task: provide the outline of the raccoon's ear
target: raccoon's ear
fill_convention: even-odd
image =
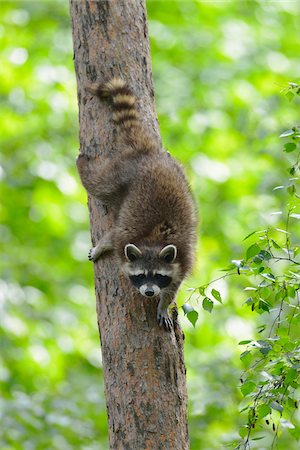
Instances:
[[[126,258],[129,262],[132,262],[142,256],[142,252],[141,251],[138,247],[133,244],[127,244],[124,249],[124,253]]]
[[[166,262],[168,263],[172,263],[176,258],[177,254],[177,247],[174,245],[167,245],[160,251],[159,256],[162,259]]]

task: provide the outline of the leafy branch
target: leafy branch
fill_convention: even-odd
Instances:
[[[279,191],[285,191],[286,212],[280,211],[274,213],[285,217],[284,228],[272,227],[252,232],[243,240],[252,242],[246,250],[244,258],[233,260],[230,266],[224,270],[224,275],[192,291],[190,296],[183,308],[189,320],[195,325],[199,314],[188,304],[192,295],[201,300],[203,309],[211,313],[215,302],[223,303],[220,291],[210,287],[218,280],[239,275],[248,281],[244,291],[249,295],[243,303],[253,312],[267,317],[257,331],[260,336],[257,340],[247,339],[238,343],[246,348],[239,356],[244,369],[240,379],[240,389],[243,396],[241,414],[247,416],[245,424],[241,426],[239,432],[241,439],[232,444],[235,449],[250,449],[253,441],[264,439],[266,432],[273,432],[272,448],[274,448],[283,430],[287,430],[294,439],[300,439],[300,427],[295,418],[299,403],[300,377],[300,338],[299,334],[300,324],[300,248],[296,241],[296,225],[300,219],[300,196],[298,190],[300,163],[300,127],[296,126],[281,133],[280,138],[284,140],[283,150],[292,160],[288,169],[289,176],[286,185],[276,186],[273,190],[274,194]],[[300,95],[300,84],[290,83],[282,92],[290,101]],[[259,436],[255,433],[260,430]]]

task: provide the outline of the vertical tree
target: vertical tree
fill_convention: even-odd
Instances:
[[[183,354],[183,335],[174,315],[174,331],[167,333],[157,325],[156,318],[157,301],[144,298],[133,292],[126,279],[120,274],[113,257],[98,260],[94,266],[98,324],[100,332],[109,427],[110,449],[185,449],[189,448],[186,415],[187,401],[185,368]],[[85,88],[86,84],[120,75],[131,85],[137,95],[145,122],[159,138],[159,129],[155,111],[148,33],[144,0],[70,1],[74,49],[74,54],[78,91],[81,152],[100,157],[117,151],[111,115],[107,106],[90,95]],[[93,245],[112,224],[112,218],[109,209],[94,198],[89,198],[89,205],[92,241]]]

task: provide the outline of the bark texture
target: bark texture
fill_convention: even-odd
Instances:
[[[94,264],[98,324],[101,340],[106,398],[108,415],[110,448],[114,450],[120,449],[137,450],[144,449],[183,450],[189,448],[186,413],[187,405],[186,380],[183,350],[183,335],[175,317],[174,333],[169,333],[158,327],[156,320],[157,299],[147,299],[135,293],[129,283],[120,273],[113,256],[108,256]],[[97,80],[107,80],[120,74],[130,85],[137,95],[144,122],[159,136],[159,129],[155,109],[146,13],[144,0],[119,0],[101,1],[71,0],[70,5],[74,47],[75,70],[77,75],[81,151],[92,156],[111,155],[118,150],[115,141],[115,132],[111,120],[111,111],[108,105],[91,96],[85,89],[86,85]],[[112,219],[109,209],[94,198],[88,198],[93,246],[112,225]]]

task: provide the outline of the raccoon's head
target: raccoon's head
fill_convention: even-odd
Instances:
[[[125,265],[124,270],[131,282],[142,295],[148,297],[153,297],[158,295],[160,291],[167,288],[177,277],[179,269],[179,265],[175,262],[177,254],[177,249],[175,245],[168,245],[163,248],[151,247],[147,247],[139,248],[133,244],[127,244],[124,249],[124,253],[127,261]]]

